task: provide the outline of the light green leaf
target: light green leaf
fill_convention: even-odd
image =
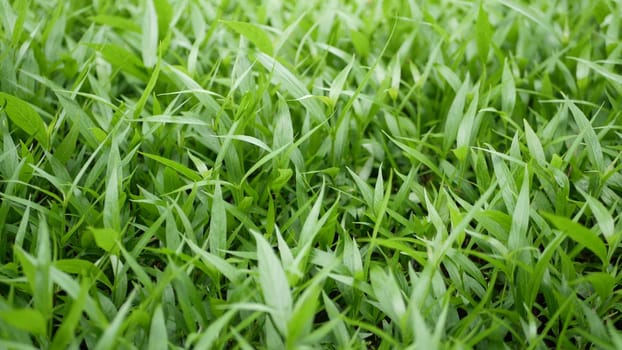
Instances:
[[[229,310],[217,319],[211,323],[207,329],[202,333],[196,344],[195,349],[213,349],[213,344],[217,341],[222,330],[230,321],[236,313],[236,310]]]
[[[176,171],[182,175],[193,181],[197,182],[202,180],[202,177],[196,172],[189,168],[184,165],[169,159],[153,154],[138,152],[148,158],[155,160],[160,163]]]
[[[395,322],[400,323],[402,318],[406,313],[406,306],[399,287],[392,274],[384,272],[380,267],[373,267],[370,273],[371,284],[380,310],[390,317]]]
[[[599,201],[593,197],[586,193],[580,191],[586,199],[587,203],[591,210],[596,220],[595,220],[603,235],[608,241],[612,240],[614,237],[615,223],[613,218],[611,214],[607,208]]]
[[[319,295],[322,289],[320,284],[314,283],[310,287],[306,288],[302,294],[298,299],[293,310],[291,319],[288,324],[288,341],[292,343],[308,334],[312,328],[314,318],[319,301]]]
[[[530,205],[529,196],[530,192],[529,181],[529,173],[527,168],[524,169],[523,182],[520,191],[512,216],[512,223],[510,233],[508,239],[508,248],[511,250],[517,250],[523,248],[528,244],[527,240],[527,236],[530,214]]]
[[[112,142],[111,149],[108,158],[106,184],[106,188],[104,200],[103,221],[104,227],[107,228],[113,229],[118,232],[121,230],[121,208],[120,197],[122,177],[122,166],[119,151],[116,142]]]
[[[299,245],[303,247],[312,242],[315,236],[321,228],[324,220],[318,220],[321,208],[324,195],[324,187],[322,187],[316,201],[304,222],[302,229],[300,233],[299,241]]]
[[[365,57],[369,54],[370,50],[370,45],[368,37],[364,34],[356,30],[350,30],[350,37],[357,54],[360,56]]]
[[[211,216],[210,221],[209,242],[210,252],[215,255],[221,258],[225,255],[224,251],[227,247],[227,218],[221,187],[219,182],[216,182],[214,192],[212,199]]]
[[[486,62],[488,55],[493,32],[493,28],[491,26],[488,18],[488,14],[484,8],[482,3],[480,3],[477,20],[475,26],[475,34],[477,49],[478,54],[483,62]]]
[[[443,143],[444,149],[447,150],[451,147],[456,139],[458,131],[460,125],[464,114],[463,113],[466,100],[466,96],[469,90],[470,81],[467,77],[463,82],[455,96],[447,114],[443,136],[444,136]]]
[[[75,341],[75,331],[79,323],[83,316],[83,312],[86,306],[89,290],[88,279],[84,279],[80,287],[79,294],[71,306],[69,313],[65,314],[64,319],[60,327],[55,333],[51,347],[52,350],[58,350],[67,349],[67,345],[69,345],[73,339]]]
[[[158,60],[158,56],[157,52],[158,48],[158,19],[156,10],[154,5],[153,0],[145,0],[145,12],[143,15],[142,40],[142,58],[145,67],[150,68],[154,66]]]
[[[272,316],[275,325],[281,334],[287,334],[288,322],[291,316],[292,310],[292,298],[288,281],[283,267],[280,261],[276,256],[272,248],[263,236],[256,232],[251,231],[256,240],[258,265],[259,281],[260,287],[266,304],[273,309]]]
[[[322,294],[324,306],[330,320],[335,323],[335,327],[333,329],[333,334],[334,334],[338,344],[343,348],[347,348],[346,346],[349,340],[348,331],[344,322],[341,317],[339,310],[331,298],[322,290]]]
[[[143,110],[148,98],[152,92],[158,80],[160,71],[160,63],[159,61],[154,69],[147,85],[140,98],[136,104],[134,108],[134,118],[139,118]]]
[[[567,57],[583,64],[594,71],[612,82],[618,86],[622,85],[622,75],[616,74],[614,71],[606,69],[606,68],[592,61],[576,57]]]
[[[263,53],[258,53],[257,58],[258,62],[262,64],[268,71],[272,72],[272,78],[275,83],[280,84],[282,89],[294,98],[299,100],[302,105],[306,107],[312,118],[317,121],[323,121],[323,117],[324,113],[322,108],[317,99],[313,98],[309,98],[311,95],[301,80],[284,66],[273,58]]]
[[[205,89],[197,82],[179,68],[169,65],[165,65],[165,72],[171,80],[173,80],[177,86],[183,89],[187,89],[183,92],[189,92],[193,94],[211,115],[215,115],[220,111],[221,107],[212,96],[214,94],[210,91]]]
[[[273,47],[272,43],[270,39],[264,30],[260,27],[254,24],[246,22],[232,21],[224,21],[223,19],[222,23],[223,23],[241,35],[245,37],[258,47],[258,49],[269,55],[273,55]]]
[[[110,350],[115,349],[115,344],[116,346],[118,340],[117,337],[121,331],[122,326],[127,316],[133,305],[132,304],[138,289],[134,289],[130,295],[128,296],[126,301],[119,309],[111,323],[108,326],[100,337],[99,340],[95,346],[94,350]]]
[[[351,238],[349,234],[344,234],[344,246],[343,259],[344,265],[348,268],[352,275],[356,279],[362,279],[364,276],[361,254],[355,239]]]
[[[293,175],[293,170],[292,170],[288,168],[286,169],[277,169],[277,174],[279,175],[275,177],[272,181],[270,185],[270,187],[274,190],[279,190],[288,183],[288,182]]]
[[[503,70],[502,77],[502,110],[510,115],[511,115],[514,109],[516,101],[516,90],[514,78],[512,73],[510,61],[506,59]]]
[[[24,330],[34,335],[46,336],[47,332],[47,323],[43,315],[37,310],[27,308],[22,309],[16,309],[0,311],[0,318],[5,322],[16,328]]]
[[[164,314],[161,305],[158,305],[155,310],[151,322],[150,331],[149,335],[148,348],[154,350],[164,350],[168,349],[168,340],[167,331]]]
[[[531,155],[536,161],[540,166],[545,167],[547,163],[545,154],[540,140],[527,121],[524,118],[525,138],[526,136],[527,145]]]
[[[116,242],[120,237],[120,232],[112,228],[92,228],[91,226],[90,230],[94,237],[97,245],[99,247],[107,252],[113,252],[115,247]]]
[[[122,30],[126,30],[138,33],[142,32],[141,31],[141,27],[134,21],[120,16],[116,16],[99,14],[99,15],[88,17],[88,20],[98,24],[105,25]]]
[[[373,208],[374,198],[374,191],[369,184],[365,181],[357,174],[349,168],[346,168],[349,172],[354,180],[366,204],[371,208]]]
[[[574,241],[584,246],[591,251],[605,264],[607,264],[607,250],[605,245],[596,234],[582,225],[564,217],[558,216],[548,213],[542,213],[542,215],[555,225],[556,228],[563,232]]]
[[[184,239],[185,242],[191,249],[205,264],[214,268],[220,273],[224,276],[231,281],[238,281],[242,273],[234,266],[229,263],[225,260],[215,255],[208,252],[191,241],[187,239]]]
[[[457,150],[459,150],[462,146],[464,150],[464,156],[458,156],[459,159],[465,159],[468,148],[463,146],[472,146],[472,140],[474,132],[474,126],[476,123],[476,118],[478,110],[479,98],[479,82],[472,88],[473,98],[462,120],[458,129],[456,140]]]
[[[508,7],[524,16],[539,25],[548,33],[555,35],[556,33],[555,29],[552,27],[551,23],[548,19],[544,18],[542,13],[537,11],[533,7],[524,5],[515,1],[511,0],[497,0],[502,4]]]
[[[114,66],[119,68],[128,73],[144,81],[148,79],[148,77],[145,73],[143,68],[141,68],[143,62],[132,52],[120,46],[112,44],[85,44],[85,45],[94,49],[101,53],[104,59],[109,62]]]
[[[154,0],[154,5],[156,10],[158,21],[158,28],[159,38],[162,39],[167,35],[174,14],[173,12],[173,8],[168,0]]]
[[[330,86],[329,97],[332,103],[335,104],[339,98],[343,90],[344,85],[355,62],[355,58],[353,57],[349,64],[343,69],[337,75]]]
[[[586,280],[590,282],[601,299],[605,300],[613,295],[613,289],[616,285],[616,279],[611,274],[603,272],[594,272],[590,273],[586,276]]]
[[[107,286],[112,289],[112,284],[108,278],[98,266],[89,261],[75,258],[72,259],[61,259],[53,261],[53,266],[59,270],[68,273],[74,274],[78,274],[95,277]]]
[[[49,148],[49,144],[47,132],[47,127],[40,115],[29,103],[15,96],[0,91],[0,113],[4,112],[15,125],[37,140],[43,148],[47,149]]]
[[[597,135],[591,123],[580,109],[570,100],[566,100],[566,103],[570,109],[577,125],[584,136],[584,139],[587,145],[587,154],[590,161],[596,168],[598,170],[602,173],[604,172],[605,166],[602,149]]]

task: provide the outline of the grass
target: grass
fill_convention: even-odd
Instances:
[[[248,1],[0,1],[0,349],[120,348],[343,349],[622,349],[621,241],[622,237],[622,81],[619,0],[525,1],[514,0],[268,1],[258,4]]]

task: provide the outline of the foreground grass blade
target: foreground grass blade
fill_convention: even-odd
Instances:
[[[145,0],[145,9],[144,22],[142,28],[142,57],[145,68],[151,68],[157,63],[158,39],[158,19],[153,0]]]
[[[272,321],[281,334],[287,334],[287,324],[290,318],[292,311],[292,299],[289,284],[282,265],[280,261],[276,256],[267,241],[258,233],[252,232],[257,244],[257,251],[259,282],[266,305],[273,309],[272,313]]]
[[[25,101],[15,96],[10,95],[6,93],[0,92],[0,112],[4,112],[14,124],[27,133],[35,138],[46,150],[49,146],[47,131],[47,127],[39,114]]]
[[[554,224],[558,229],[562,231],[575,241],[590,250],[601,260],[603,264],[607,264],[607,250],[605,245],[596,234],[579,224],[567,218],[556,216],[551,214],[543,213],[544,216]]]

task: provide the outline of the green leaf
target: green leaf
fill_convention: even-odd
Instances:
[[[512,73],[510,61],[506,59],[504,65],[502,76],[502,110],[508,114],[511,115],[514,109],[516,101],[516,90],[514,78]]]
[[[53,261],[53,266],[59,270],[68,273],[84,275],[89,276],[96,278],[110,288],[113,288],[112,284],[108,278],[98,266],[89,261],[75,258],[71,259],[61,259]]]
[[[145,12],[143,15],[142,38],[142,58],[145,67],[150,68],[154,66],[158,60],[157,56],[159,35],[158,34],[158,22],[157,13],[154,5],[153,0],[145,0]]]
[[[331,298],[322,290],[322,294],[324,306],[330,320],[335,323],[335,327],[333,329],[333,333],[337,341],[341,348],[347,348],[347,346],[349,339],[348,331],[339,311],[337,307]]]
[[[97,246],[109,253],[114,251],[116,242],[120,237],[120,232],[112,228],[93,228],[89,228],[95,239]]]
[[[343,90],[346,81],[355,62],[354,56],[346,67],[340,71],[334,79],[330,87],[329,93],[329,97],[332,103],[335,104],[339,98]]]
[[[487,61],[493,30],[491,26],[488,18],[488,14],[484,8],[482,3],[480,3],[477,20],[475,26],[475,34],[477,49],[478,54],[483,62]]]
[[[400,323],[402,318],[406,313],[406,306],[399,287],[395,279],[391,273],[385,273],[380,267],[373,267],[370,273],[371,284],[376,298],[378,302],[379,309],[391,318],[395,322]]]
[[[172,7],[168,0],[154,0],[154,3],[157,15],[158,21],[158,31],[160,40],[166,37],[167,33],[169,32],[169,28],[173,17],[174,12]]]
[[[470,81],[467,77],[463,82],[455,96],[447,114],[443,136],[444,136],[443,143],[444,150],[448,150],[451,147],[456,139],[459,127],[464,115],[463,113],[467,94],[469,90]]]
[[[50,276],[54,283],[69,296],[75,300],[79,300],[84,289],[88,289],[84,283],[81,287],[75,279],[63,272],[55,268],[51,268]],[[98,303],[94,300],[87,293],[84,310],[90,319],[99,325],[104,326],[107,324],[107,320]]]
[[[350,272],[355,279],[364,279],[364,272],[362,262],[361,254],[355,239],[351,238],[349,234],[344,234],[344,241],[343,262]]]
[[[214,321],[212,321],[205,331],[201,335],[196,344],[195,349],[212,349],[213,344],[217,341],[222,330],[230,321],[236,313],[236,310],[229,310],[224,314]]]
[[[550,21],[548,19],[544,18],[541,12],[539,12],[532,7],[526,6],[522,4],[512,0],[497,0],[502,4],[510,8],[516,12],[522,15],[541,26],[546,32],[550,34],[555,35],[556,31],[552,26]]]
[[[83,316],[82,314],[85,308],[89,292],[88,279],[84,279],[80,287],[79,295],[72,304],[68,313],[64,315],[62,324],[55,334],[50,348],[53,350],[59,350],[66,349],[73,339],[75,341],[75,331],[79,323]]]
[[[607,250],[605,245],[596,234],[582,225],[567,218],[548,213],[543,213],[541,214],[557,227],[556,228],[563,232],[574,241],[582,245],[594,253],[601,260],[603,264],[607,264]]]
[[[138,78],[143,81],[149,79],[142,68],[143,62],[136,55],[120,46],[112,44],[85,44],[85,45],[94,49],[101,53],[105,60],[109,62],[114,66]]]
[[[122,326],[124,322],[133,305],[132,304],[136,294],[138,290],[134,289],[130,295],[128,296],[126,301],[119,309],[111,323],[106,328],[95,346],[94,350],[110,350],[114,349],[118,341],[117,337],[121,331]]]
[[[303,82],[295,75],[284,66],[273,58],[266,54],[260,53],[257,57],[258,62],[262,64],[268,71],[272,72],[272,78],[275,83],[280,84],[282,89],[300,102],[308,111],[313,119],[317,121],[323,121],[323,117],[324,113],[322,108],[317,99],[309,98],[311,95]]]
[[[122,176],[122,166],[119,151],[116,142],[112,142],[111,148],[108,159],[107,167],[106,188],[104,200],[103,221],[104,227],[107,228],[113,229],[118,232],[121,230],[121,197],[120,199]]]
[[[53,306],[53,285],[49,273],[51,265],[52,254],[49,228],[46,216],[40,213],[37,234],[37,243],[35,273],[34,277],[33,292],[34,306],[41,312],[44,317],[48,317],[52,314]]]
[[[224,257],[225,252],[224,251],[227,247],[227,218],[221,187],[219,181],[215,185],[214,193],[212,199],[211,216],[210,221],[209,242],[210,252],[215,255],[221,258]]]
[[[464,160],[468,151],[468,147],[472,146],[472,142],[474,131],[474,126],[476,123],[476,118],[478,110],[479,96],[479,83],[472,88],[473,98],[461,121],[457,132],[456,141],[457,148],[456,149],[458,159]],[[464,150],[462,155],[460,155],[460,151],[461,147]]]
[[[54,151],[54,155],[61,163],[66,164],[69,159],[74,155],[74,150],[76,149],[76,145],[80,131],[79,125],[74,123],[69,132],[63,139]]]
[[[613,218],[611,214],[607,208],[599,201],[588,194],[580,191],[586,199],[587,203],[591,210],[595,218],[595,220],[603,235],[607,241],[611,241],[614,237],[615,223]]]
[[[136,104],[134,108],[134,118],[139,118],[143,110],[148,98],[152,92],[158,80],[160,71],[160,62],[159,60],[153,71],[148,83],[140,98]]]
[[[225,260],[215,255],[210,253],[198,246],[190,240],[185,239],[185,242],[191,249],[205,264],[214,268],[220,273],[224,276],[231,281],[238,281],[242,273],[242,272],[232,265]]]
[[[292,311],[292,298],[288,281],[283,267],[280,261],[276,256],[272,248],[263,236],[256,232],[251,231],[256,240],[259,278],[259,283],[266,305],[273,309],[272,313],[272,318],[275,325],[281,334],[287,334],[288,324]]]
[[[161,305],[158,305],[155,310],[152,317],[149,335],[148,349],[157,350],[164,350],[168,349],[168,340],[167,331],[164,314]]]
[[[254,24],[246,22],[233,21],[229,21],[221,20],[221,22],[228,26],[239,34],[242,35],[252,42],[258,49],[265,53],[269,55],[273,55],[273,47],[272,43],[270,39],[264,30],[260,27]]]
[[[616,73],[612,70],[606,68],[591,61],[580,58],[574,57],[568,57],[571,59],[581,63],[588,67],[612,82],[618,86],[622,85],[622,75]]]
[[[47,323],[43,315],[37,310],[27,308],[22,309],[17,309],[0,311],[0,317],[3,321],[12,326],[35,335],[45,336],[47,333]]]
[[[14,4],[16,12],[17,10],[18,15],[13,27],[12,41],[17,44],[20,40],[23,32],[25,20],[28,13],[29,7],[29,2],[18,2]]]
[[[200,84],[179,68],[167,64],[164,71],[171,80],[179,87],[187,90],[183,91],[192,93],[211,115],[215,115],[220,112],[221,107],[212,96],[212,92],[203,88]]]
[[[527,236],[530,216],[530,204],[529,197],[530,193],[529,178],[529,173],[526,167],[524,171],[523,181],[515,207],[512,216],[512,223],[510,233],[508,237],[508,248],[511,250],[517,250],[528,246]]]
[[[370,45],[368,37],[362,33],[356,30],[350,30],[350,36],[351,40],[356,52],[360,56],[365,57],[369,54],[370,50]]]
[[[138,33],[142,32],[141,31],[141,27],[134,21],[120,16],[116,16],[99,14],[99,15],[88,17],[88,20],[98,24],[105,25],[122,30],[126,30]]]
[[[605,300],[611,297],[613,293],[613,289],[616,285],[616,279],[608,273],[602,272],[594,272],[589,274],[584,278],[590,283],[591,283],[595,290],[602,300]]]
[[[289,168],[285,169],[277,169],[278,176],[275,177],[272,181],[270,185],[270,187],[274,190],[278,191],[279,190],[287,184],[293,175],[293,170]]]
[[[138,152],[146,157],[154,160],[176,171],[182,175],[193,181],[197,182],[202,180],[202,177],[196,172],[189,168],[184,165],[169,159],[153,154]]]
[[[324,194],[324,186],[322,186],[319,194],[312,208],[304,222],[302,229],[299,236],[299,245],[303,247],[312,242],[319,231],[322,227],[325,220],[318,220],[320,212],[322,205]]]
[[[9,119],[18,127],[24,131],[29,135],[35,138],[43,148],[47,149],[49,148],[49,144],[47,132],[47,126],[39,114],[29,103],[15,96],[0,91],[0,112],[5,112]]]
[[[308,334],[312,328],[314,318],[318,304],[320,292],[322,291],[321,285],[316,283],[305,289],[301,296],[298,299],[292,312],[292,316],[288,324],[288,341],[293,341],[292,343]]]
[[[356,184],[360,192],[363,197],[364,202],[370,207],[368,208],[373,208],[374,198],[374,191],[369,184],[365,181],[357,174],[349,168],[347,168],[348,172],[350,173]]]
[[[524,119],[525,137],[526,137],[527,145],[531,155],[536,161],[540,166],[545,167],[547,163],[545,154],[540,140],[529,124],[526,119]]]
[[[459,77],[454,70],[443,64],[436,64],[434,68],[441,77],[448,83],[452,90],[456,93],[458,92],[462,84]]]
[[[599,172],[603,173],[605,169],[604,159],[601,145],[594,129],[591,123],[580,109],[570,100],[566,100],[566,103],[570,109],[576,123],[584,137],[584,139],[587,145],[587,154],[590,161],[596,168]]]

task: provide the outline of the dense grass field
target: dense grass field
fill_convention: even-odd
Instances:
[[[86,1],[0,0],[0,349],[8,349],[482,349],[622,349],[622,40],[622,2],[614,0],[396,0],[260,1],[196,0]]]

